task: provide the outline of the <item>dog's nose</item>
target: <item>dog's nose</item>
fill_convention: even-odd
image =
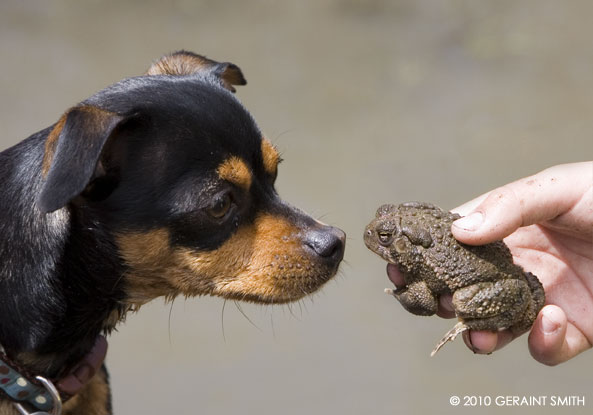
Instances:
[[[312,229],[307,232],[304,239],[305,244],[321,257],[337,261],[341,261],[344,254],[346,234],[342,230],[329,226],[323,225]]]

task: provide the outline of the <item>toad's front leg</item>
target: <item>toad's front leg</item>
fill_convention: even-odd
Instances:
[[[438,304],[438,298],[432,293],[425,281],[417,281],[411,283],[404,287],[395,290],[389,289],[384,290],[395,297],[407,311],[416,315],[428,316],[433,315],[437,312]]]

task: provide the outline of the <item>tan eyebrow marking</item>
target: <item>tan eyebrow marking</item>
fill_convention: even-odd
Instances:
[[[242,188],[247,191],[250,189],[252,181],[252,174],[246,163],[241,159],[235,156],[232,156],[219,165],[217,172],[220,178],[230,182]]]
[[[267,173],[275,177],[277,173],[278,164],[280,160],[280,157],[278,152],[271,142],[267,139],[263,137],[261,145],[261,149],[264,169]]]

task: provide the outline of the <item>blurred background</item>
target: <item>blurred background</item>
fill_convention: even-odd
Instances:
[[[277,188],[282,197],[328,223],[342,227],[348,234],[346,257],[338,277],[311,298],[289,306],[264,307],[226,302],[217,298],[178,299],[171,305],[157,300],[130,317],[110,339],[109,361],[116,414],[331,414],[590,413],[593,403],[591,388],[593,353],[589,352],[553,369],[537,363],[529,355],[525,336],[491,356],[474,356],[459,340],[446,346],[434,359],[428,356],[435,343],[454,321],[412,316],[382,291],[388,285],[383,262],[364,248],[361,233],[380,203],[425,200],[450,209],[486,191],[556,164],[593,158],[593,3],[587,0],[395,1],[381,0],[219,1],[215,0],[99,1],[2,0],[0,4],[0,145],[2,150],[56,121],[65,109],[119,79],[140,74],[160,55],[183,48],[240,65],[249,83],[236,93],[283,155]],[[575,395],[586,397],[586,408],[451,407],[450,396],[508,396]]]

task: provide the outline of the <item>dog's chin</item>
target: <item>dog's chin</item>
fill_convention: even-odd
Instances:
[[[262,304],[282,304],[297,301],[317,291],[328,281],[335,275],[335,271],[329,271],[313,275],[284,274],[284,275],[267,276],[262,278],[241,278],[231,281],[225,281],[218,284],[211,294],[217,296],[227,299]]]

